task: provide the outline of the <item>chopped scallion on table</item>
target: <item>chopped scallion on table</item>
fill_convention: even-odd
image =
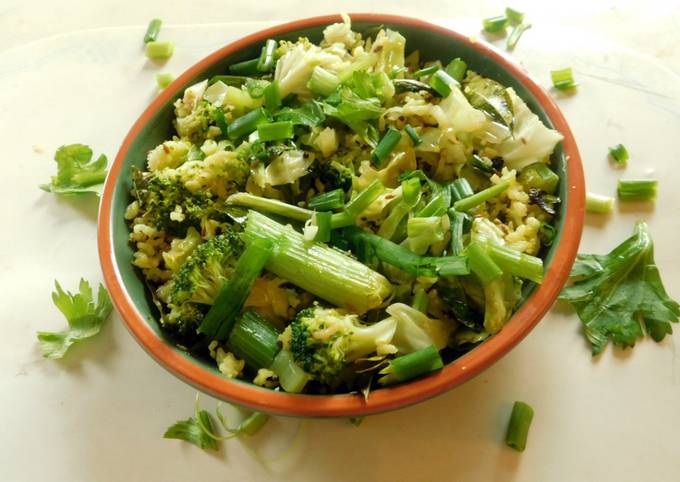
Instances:
[[[511,33],[506,42],[506,50],[513,50],[521,37],[525,31],[531,28],[531,24],[522,23],[522,24],[516,26]]]
[[[604,214],[609,213],[613,210],[614,198],[594,193],[588,192],[586,194],[586,211],[591,213]]]
[[[146,32],[144,36],[144,44],[156,41],[162,24],[161,20],[157,18],[150,20]]]
[[[628,160],[629,160],[629,156],[628,152],[626,148],[623,144],[618,144],[609,148],[609,154],[614,161],[621,165],[625,165]]]
[[[553,85],[556,89],[561,90],[569,90],[575,88],[578,84],[574,81],[573,74],[571,67],[562,69],[554,70],[550,72]]]
[[[513,407],[506,434],[506,444],[517,451],[524,451],[527,443],[529,429],[534,415],[533,408],[524,402],[516,401]]]
[[[521,24],[524,20],[525,14],[509,7],[505,8],[505,15],[508,19],[509,23],[514,24],[512,25],[517,25]]]
[[[159,73],[157,74],[156,75],[156,80],[157,84],[160,89],[165,89],[174,79],[173,75],[169,73]]]
[[[618,198],[623,201],[653,201],[656,197],[658,181],[650,179],[638,180],[624,180],[622,179],[618,181],[617,192]]]
[[[506,28],[509,23],[508,17],[504,15],[488,18],[483,20],[483,28],[485,32],[492,33],[497,33],[501,31]]]
[[[146,57],[152,60],[156,60],[161,61],[169,59],[172,55],[174,51],[174,43],[170,41],[166,41],[162,42],[158,41],[152,41],[147,43],[145,49],[145,53]]]

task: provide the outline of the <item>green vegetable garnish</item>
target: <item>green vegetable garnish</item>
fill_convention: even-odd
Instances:
[[[144,43],[147,44],[156,40],[162,24],[161,20],[157,18],[150,20],[144,36]]]
[[[59,283],[55,280],[56,291],[52,293],[53,302],[65,317],[70,329],[60,332],[38,332],[37,336],[43,356],[53,359],[58,359],[63,357],[67,351],[73,344],[92,337],[99,333],[104,323],[112,310],[112,303],[106,290],[100,283],[95,303],[89,283],[81,278],[79,286],[79,293],[74,294],[63,290]]]
[[[671,323],[677,323],[680,315],[680,305],[669,297],[662,283],[659,271],[654,261],[652,239],[645,222],[640,221],[635,225],[634,234],[606,255],[578,255],[570,276],[572,284],[562,290],[560,297],[574,306],[583,324],[586,337],[591,344],[593,356],[601,353],[610,341],[622,348],[633,347],[637,339],[643,336],[643,328],[656,343],[672,332]]]
[[[586,211],[593,213],[601,214],[605,214],[610,213],[613,209],[614,202],[614,198],[594,193],[588,192],[586,194]]]
[[[107,173],[107,157],[102,154],[96,160],[92,161],[93,153],[91,147],[81,144],[62,145],[56,152],[54,158],[57,163],[57,175],[52,177],[51,183],[39,185],[44,191],[67,195],[76,194],[93,193],[99,196]]]
[[[516,401],[513,406],[513,408],[506,432],[506,444],[517,451],[525,451],[529,429],[533,418],[534,412],[532,407],[524,402]]]
[[[628,152],[626,148],[623,144],[618,144],[609,148],[609,154],[613,160],[614,160],[620,165],[625,165],[629,158]]]
[[[658,181],[650,179],[631,179],[627,180],[621,179],[618,181],[617,190],[618,198],[623,201],[652,201],[656,198]]]
[[[170,41],[152,41],[147,43],[145,49],[145,53],[146,57],[152,60],[160,61],[164,61],[170,58],[174,52],[174,43]]]
[[[174,79],[173,75],[169,73],[160,73],[156,74],[156,81],[159,88],[159,89],[163,89],[167,87]]]
[[[512,31],[506,42],[506,50],[513,50],[521,37],[525,31],[531,28],[531,24],[522,23],[516,26]]]
[[[483,28],[486,32],[493,33],[497,33],[503,30],[509,23],[508,18],[504,15],[488,18],[483,20]]]
[[[574,81],[573,77],[573,73],[571,67],[562,69],[556,70],[551,71],[551,77],[554,87],[559,90],[569,90],[575,88],[578,84]]]

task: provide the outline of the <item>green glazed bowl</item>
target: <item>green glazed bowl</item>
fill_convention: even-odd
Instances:
[[[320,395],[289,394],[259,387],[244,381],[227,379],[220,375],[213,363],[195,358],[174,345],[162,332],[156,319],[156,312],[141,276],[131,264],[133,251],[128,241],[129,230],[123,216],[130,199],[132,167],[144,168],[148,151],[172,136],[173,102],[182,95],[183,89],[198,81],[225,72],[230,64],[256,57],[267,38],[294,40],[303,35],[315,42],[321,41],[323,29],[329,24],[341,21],[339,15],[310,18],[281,25],[256,33],[225,46],[192,66],[160,94],[142,114],[126,136],[111,168],[101,200],[98,231],[99,254],[105,281],[115,305],[133,336],[151,356],[172,373],[198,389],[218,398],[270,413],[299,416],[362,416],[398,408],[419,402],[451,389],[478,374],[505,354],[524,338],[551,306],[567,278],[577,252],[583,224],[585,190],[580,156],[574,139],[565,119],[548,94],[516,63],[488,45],[447,29],[417,19],[379,14],[352,14],[353,28],[360,32],[381,25],[397,30],[407,39],[407,51],[419,49],[423,60],[463,58],[471,69],[511,87],[544,122],[564,134],[564,140],[553,156],[553,166],[560,175],[560,195],[562,202],[557,218],[557,237],[546,255],[544,284],[526,290],[523,303],[501,331],[439,371],[409,383],[373,391],[368,400],[357,394]]]

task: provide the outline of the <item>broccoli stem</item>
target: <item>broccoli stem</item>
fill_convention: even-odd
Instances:
[[[392,287],[388,280],[378,273],[340,251],[322,244],[306,241],[302,235],[289,226],[282,225],[255,211],[250,211],[244,233],[244,240],[248,246],[259,239],[278,243],[278,249],[274,250],[266,264],[266,269],[329,302],[357,313],[362,314],[381,305],[386,297],[392,293]]]

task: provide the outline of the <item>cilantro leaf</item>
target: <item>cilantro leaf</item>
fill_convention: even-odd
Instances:
[[[112,309],[111,301],[105,288],[100,283],[98,291],[96,304],[94,303],[92,290],[87,280],[81,279],[79,286],[79,293],[74,295],[67,291],[63,290],[59,283],[55,280],[56,291],[52,293],[53,302],[66,318],[70,329],[60,332],[38,332],[37,336],[43,356],[53,359],[61,359],[72,344],[91,337],[99,333],[103,323],[108,317]]]
[[[93,193],[99,196],[107,173],[107,157],[102,154],[96,160],[92,161],[93,153],[90,147],[82,144],[63,145],[56,151],[54,159],[57,163],[57,175],[52,177],[51,183],[39,186],[45,191],[59,194],[70,195]]]
[[[219,449],[219,441],[211,435],[213,428],[212,418],[208,412],[204,410],[197,411],[196,416],[176,423],[167,429],[163,436],[163,438],[184,440],[204,450],[208,449],[216,451]],[[205,430],[210,430],[210,434]]]
[[[662,283],[659,271],[654,261],[652,240],[646,223],[639,221],[635,227],[634,234],[606,255],[579,255],[570,275],[571,285],[562,290],[560,297],[573,305],[584,325],[585,335],[591,344],[593,356],[599,354],[610,341],[623,348],[634,346],[637,339],[643,336],[643,326],[647,334],[657,342],[672,332],[671,323],[677,323],[680,315],[680,305],[669,297]]]

